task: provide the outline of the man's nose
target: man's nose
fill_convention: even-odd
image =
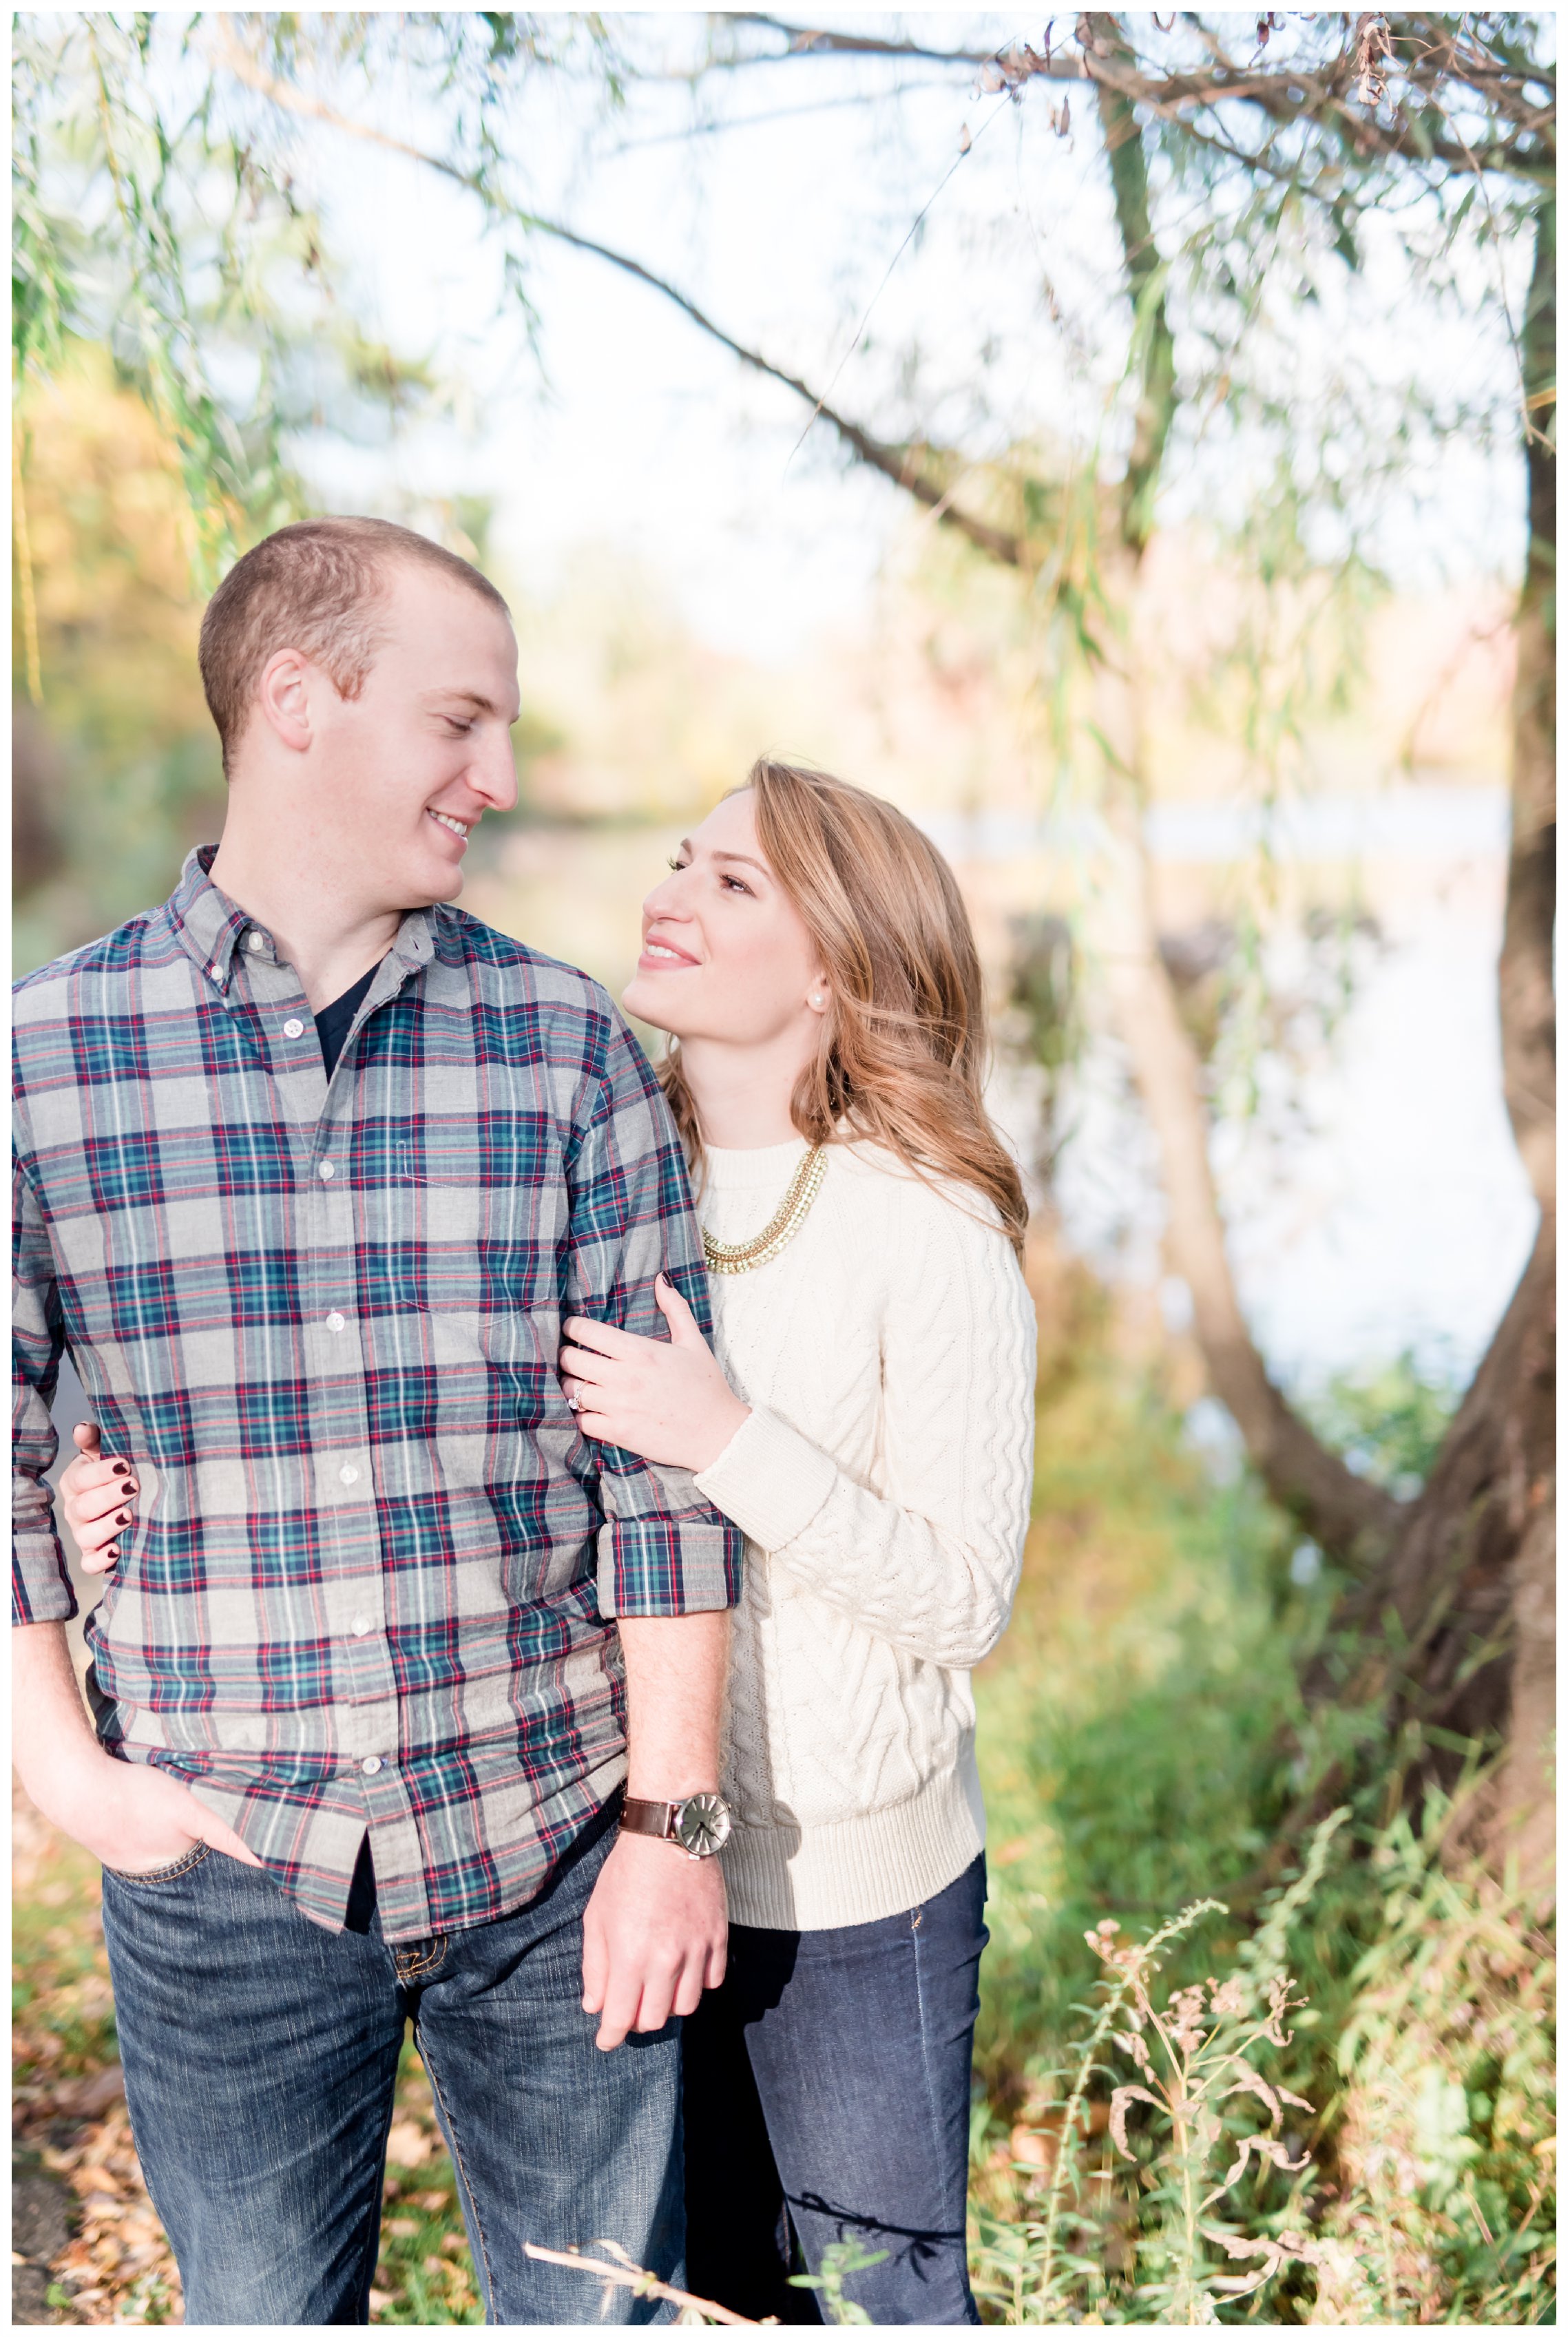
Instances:
[[[503,731],[497,738],[485,742],[484,750],[476,758],[468,775],[472,787],[496,811],[510,811],[516,804],[519,792],[514,752],[510,734]]]

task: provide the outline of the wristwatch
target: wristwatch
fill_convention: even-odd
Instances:
[[[677,1802],[623,1798],[620,1819],[620,1830],[673,1842],[694,1859],[703,1859],[718,1853],[731,1832],[732,1817],[729,1805],[719,1793],[701,1792]]]

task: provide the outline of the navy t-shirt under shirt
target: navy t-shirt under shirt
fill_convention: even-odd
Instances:
[[[356,1014],[368,992],[377,968],[374,966],[349,989],[314,1016],[327,1076],[329,1081]]]

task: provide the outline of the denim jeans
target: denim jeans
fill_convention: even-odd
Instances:
[[[388,1946],[374,1912],[338,1935],[312,1924],[258,1871],[199,1845],[175,1865],[150,1875],[104,1874],[103,1913],[132,2125],[149,2189],[180,2262],[188,2324],[282,2326],[366,2323],[378,2242],[385,2149],[406,2020],[411,2018],[457,2180],[488,2322],[511,2324],[663,2322],[673,2309],[613,2288],[603,2314],[600,2283],[524,2257],[525,2239],[559,2249],[608,2238],[668,2281],[683,2279],[679,2134],[679,2023],[603,2054],[581,2003],[582,1914],[613,1835],[610,1810],[577,1842],[538,1897],[515,1912],[468,1930]]]
[[[961,2325],[978,2322],[966,2273],[965,2221],[971,2055],[984,1930],[985,1862],[981,1857],[932,1901],[880,1921],[805,1933],[731,1926],[727,1980],[686,2022],[683,2042],[689,2286],[735,2311],[798,2324],[819,2320],[809,2292],[787,2285],[798,2254],[815,2274],[829,2244],[852,2240],[885,2260],[847,2280],[845,2293],[877,2324]]]

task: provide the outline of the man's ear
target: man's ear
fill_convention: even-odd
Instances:
[[[281,744],[293,752],[307,752],[312,742],[309,680],[312,670],[309,661],[299,650],[285,649],[275,652],[262,670],[258,687],[258,709]]]

